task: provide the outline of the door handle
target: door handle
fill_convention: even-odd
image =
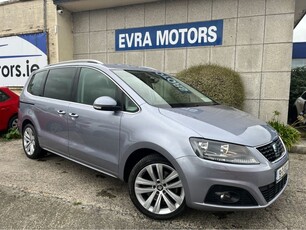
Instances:
[[[77,114],[73,113],[69,113],[69,116],[72,118],[78,118],[80,116]]]
[[[58,110],[57,113],[60,115],[65,115],[66,113],[66,112],[62,110]]]

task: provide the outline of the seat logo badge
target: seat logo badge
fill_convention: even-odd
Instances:
[[[279,152],[277,150],[277,146],[275,142],[272,146],[276,157],[278,157],[279,156]]]

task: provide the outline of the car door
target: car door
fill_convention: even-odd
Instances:
[[[61,68],[51,69],[48,74],[44,90],[43,97],[36,97],[34,104],[35,104],[35,108],[33,109],[36,114],[38,124],[39,128],[39,138],[41,146],[51,151],[64,155],[69,155],[68,148],[68,110],[70,101],[71,101],[74,79],[77,69],[78,68],[72,67]]]
[[[95,69],[89,68],[81,68],[76,96],[76,102],[70,104],[68,117],[69,133],[69,145],[70,157],[78,161],[87,165],[104,171],[113,174],[117,172],[119,153],[119,140],[120,124],[122,112],[104,111],[97,110],[92,107],[95,99],[101,96],[109,96],[119,102],[119,98],[120,90],[113,81],[108,78],[105,74]]]

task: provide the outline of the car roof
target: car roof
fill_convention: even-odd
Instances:
[[[136,70],[151,71],[155,71],[153,72],[157,71],[156,69],[144,66],[138,66],[122,64],[104,64],[104,66],[110,69],[117,69],[132,70]]]
[[[45,67],[46,68],[48,69],[49,68],[65,66],[72,66],[70,65],[77,66],[102,66],[108,69],[116,69],[133,70],[152,71],[156,72],[157,70],[153,68],[142,66],[138,66],[123,64],[105,64],[99,61],[91,59],[79,59],[81,60],[77,60],[65,61],[54,64],[51,64]]]

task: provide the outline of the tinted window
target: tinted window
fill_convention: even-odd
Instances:
[[[7,100],[8,98],[9,100],[9,96],[4,93],[4,92],[0,90],[0,102],[3,102]]]
[[[46,97],[63,100],[69,100],[71,99],[71,95],[74,77],[76,72],[76,68],[70,67],[66,67],[68,68],[64,68],[54,69],[50,70],[47,79],[44,94],[45,98]]]
[[[43,71],[35,74],[32,78],[30,83],[28,87],[28,92],[34,95],[38,96],[42,96],[43,94],[43,88],[47,71]]]
[[[85,104],[92,105],[97,98],[103,96],[108,96],[116,100],[119,106],[123,104],[125,110],[131,112],[137,111],[138,109],[134,102],[125,95],[119,88],[116,84],[105,75],[99,71],[87,68],[82,68],[80,74],[79,82],[78,86],[77,95],[77,102]]]

